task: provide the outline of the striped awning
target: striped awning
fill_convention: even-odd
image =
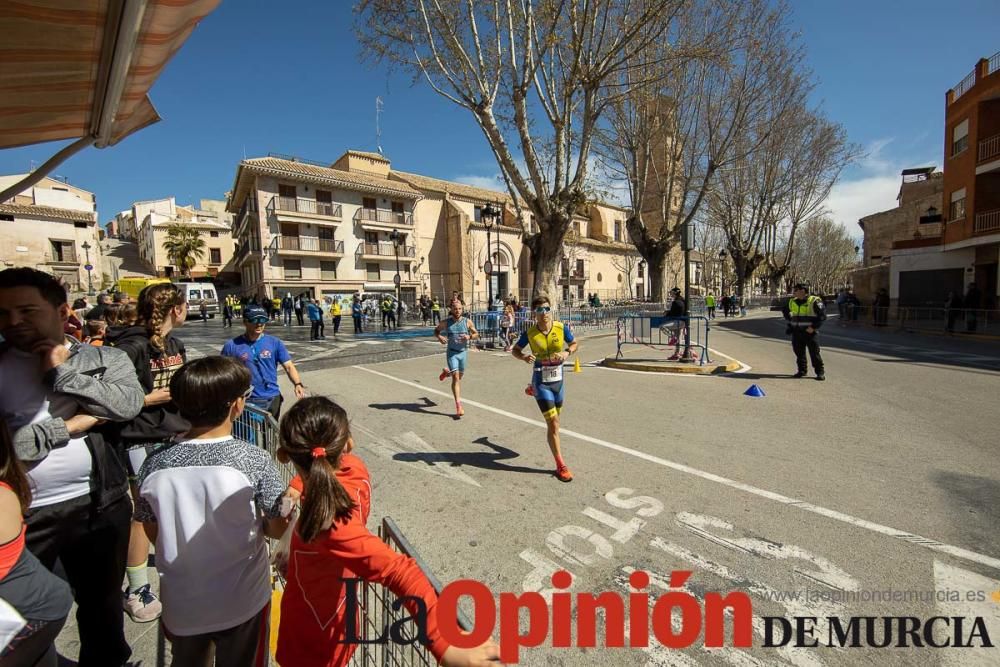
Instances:
[[[179,50],[202,18],[215,9],[220,0],[1,0],[0,5],[0,127],[0,149],[56,140],[79,139],[60,153],[60,160],[90,144],[101,148],[113,145],[132,133],[160,120],[147,94],[171,57]]]

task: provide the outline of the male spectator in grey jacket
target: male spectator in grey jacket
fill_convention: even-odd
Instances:
[[[64,288],[50,275],[27,267],[0,271],[0,331],[5,339],[0,349],[0,416],[12,428],[16,452],[26,469],[34,493],[26,518],[26,546],[50,571],[60,559],[78,606],[77,619],[80,638],[79,666],[116,667],[124,664],[131,652],[124,636],[121,585],[124,576],[131,512],[125,469],[114,449],[114,423],[134,418],[143,407],[143,391],[128,356],[112,347],[81,345],[64,337],[63,326],[70,312]]]

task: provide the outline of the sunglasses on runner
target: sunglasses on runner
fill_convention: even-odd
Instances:
[[[551,312],[551,307],[547,306],[543,306],[535,308],[534,312],[537,314],[545,314]]]
[[[250,320],[249,321],[253,324],[266,324],[270,321],[266,318],[261,318],[257,317],[259,318],[254,318]]]

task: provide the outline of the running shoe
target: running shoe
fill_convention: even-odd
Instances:
[[[573,475],[565,464],[557,466],[556,472],[556,476],[560,481],[565,482],[571,482],[573,479]]]
[[[443,381],[447,379],[448,376],[449,378],[450,373],[447,369],[443,369],[439,376],[439,381]]]
[[[460,417],[464,416],[464,410],[462,405],[459,401],[459,403],[456,403],[456,416],[460,418]]]
[[[125,591],[123,605],[124,610],[133,622],[144,623],[154,621],[160,617],[162,610],[162,605],[155,594],[151,592],[150,585],[147,584],[131,592]]]
[[[667,345],[673,345],[677,344],[678,340],[676,336],[671,336],[668,341]]]
[[[680,359],[680,355],[675,353],[666,360],[671,361],[676,361]]]

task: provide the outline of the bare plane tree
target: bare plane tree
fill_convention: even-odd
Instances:
[[[574,213],[586,206],[589,159],[598,122],[608,105],[622,94],[621,82],[650,44],[658,41],[685,0],[360,0],[356,6],[358,35],[366,56],[398,66],[428,83],[440,96],[471,112],[495,156],[522,225],[524,241],[531,251],[535,292],[555,292],[562,243]],[[538,232],[531,232],[529,217],[522,214],[522,200],[538,224]]]
[[[767,273],[769,293],[776,294],[791,265],[796,248],[796,233],[804,225],[827,214],[825,203],[834,185],[845,167],[860,155],[860,147],[849,144],[843,127],[827,119],[815,111],[803,110],[786,126],[779,149],[784,153],[781,159],[788,187],[785,200],[781,203],[778,222],[765,231],[763,242],[764,262]]]
[[[802,226],[789,273],[796,282],[808,283],[815,294],[833,294],[839,288],[847,284],[850,270],[856,268],[856,241],[845,228],[826,217],[818,217]]]
[[[733,153],[736,157],[726,169],[720,169],[706,199],[705,219],[724,230],[735,273],[737,294],[742,297],[755,272],[766,262],[769,236],[774,233],[788,211],[788,204],[798,183],[789,165],[796,143],[789,137],[795,137],[807,107],[807,96],[811,89],[811,73],[802,65],[802,51],[789,52],[789,57],[773,65],[768,76],[772,90],[759,115],[734,141]]]
[[[600,151],[609,172],[627,182],[633,212],[626,222],[632,241],[649,264],[653,298],[662,301],[665,263],[680,239],[681,228],[695,221],[718,173],[754,151],[769,138],[768,124],[776,108],[786,104],[783,83],[791,79],[802,55],[788,29],[788,6],[763,0],[703,0],[688,6],[675,19],[669,33],[674,39],[653,44],[641,58],[643,65],[622,70],[622,88],[631,91],[615,103],[601,134]]]

